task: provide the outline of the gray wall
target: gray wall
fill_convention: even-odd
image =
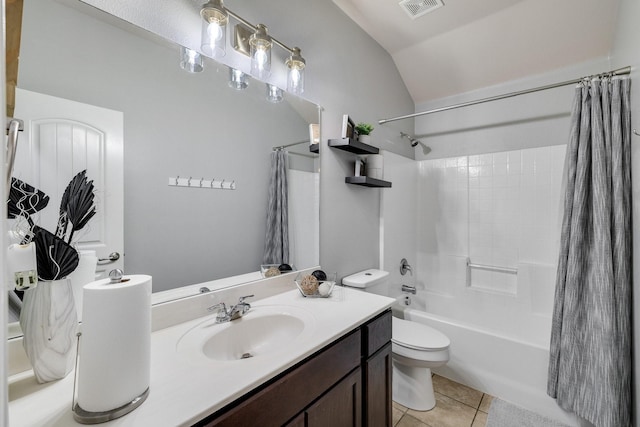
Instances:
[[[25,0],[24,17],[18,86],[25,89],[113,109],[124,112],[125,248],[125,266],[128,272],[153,274],[155,291],[258,270],[261,261],[264,241],[266,194],[271,147],[308,139],[308,126],[287,103],[268,104],[261,89],[256,95],[227,88],[227,67],[216,68],[212,62],[201,74],[189,74],[178,68],[178,49],[149,41],[50,0]],[[236,179],[238,190],[230,191],[168,187],[168,176]]]
[[[637,22],[640,17],[640,3],[636,0],[621,0],[620,5],[617,30],[611,60],[613,67],[632,66],[631,104],[632,118],[632,128],[639,129],[640,103],[640,74],[638,70],[640,63],[640,27]],[[633,237],[633,280],[634,286],[633,305],[634,319],[633,323],[634,335],[633,359],[634,369],[633,381],[634,399],[634,426],[640,426],[640,394],[637,389],[640,382],[639,372],[640,360],[640,296],[637,291],[640,287],[640,234],[636,232]],[[640,137],[631,135],[632,153],[632,221],[637,232],[640,220]]]
[[[273,26],[273,33],[285,40],[293,40],[302,47],[307,61],[307,91],[304,96],[324,107],[322,131],[321,160],[321,173],[320,258],[322,267],[328,271],[336,271],[339,278],[367,268],[378,267],[380,248],[380,196],[385,190],[348,185],[344,183],[344,177],[353,174],[350,155],[326,146],[326,139],[340,137],[342,114],[348,114],[357,122],[373,122],[372,145],[413,158],[413,149],[399,137],[399,130],[413,132],[413,120],[382,126],[377,125],[377,119],[414,112],[414,105],[390,56],[330,1],[302,1],[278,0],[270,3],[273,11],[269,18],[276,20],[275,13],[286,10],[287,20]]]
[[[333,2],[326,0],[276,0],[268,2],[248,2],[241,0],[228,0],[225,5],[253,23],[265,22],[273,36],[288,44],[300,46],[307,61],[305,98],[322,105],[324,109],[322,128],[321,169],[320,261],[325,270],[337,272],[339,277],[364,269],[377,266],[379,257],[379,218],[381,190],[349,186],[344,183],[344,176],[351,174],[350,159],[342,153],[327,148],[326,139],[340,136],[342,115],[347,113],[357,122],[377,123],[377,119],[414,112],[414,105],[390,56],[381,47],[342,12]],[[193,43],[193,34],[199,30],[184,25],[198,26],[197,5],[176,1],[171,4],[171,10],[166,12],[156,8],[147,13],[140,7],[146,0],[136,0],[130,3],[101,0],[84,0],[89,3],[140,24],[146,28],[155,28],[186,43]],[[406,142],[400,139],[399,130],[413,132],[413,121],[409,120],[383,127],[377,126],[373,133],[373,145],[413,158],[413,151]]]

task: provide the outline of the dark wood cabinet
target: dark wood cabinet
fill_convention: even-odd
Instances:
[[[305,410],[306,420],[305,427],[358,427],[362,426],[362,377],[360,369],[356,370],[337,384],[309,408]]]
[[[389,343],[369,358],[364,360],[362,368],[364,388],[366,391],[366,396],[364,396],[364,404],[363,411],[366,416],[366,423],[367,427],[390,427],[392,423],[392,362],[391,343]]]
[[[391,312],[387,311],[337,340],[310,357],[234,402],[199,422],[196,426],[236,427],[241,426],[264,426],[311,427],[330,426],[334,427],[391,426]]]

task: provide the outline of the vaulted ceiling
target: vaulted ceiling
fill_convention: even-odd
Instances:
[[[345,13],[390,53],[413,99],[416,104],[493,85],[504,82],[608,56],[612,47],[619,0],[443,0],[445,5],[413,20],[399,5],[399,0],[333,0]],[[416,0],[412,3],[432,4],[436,0]]]

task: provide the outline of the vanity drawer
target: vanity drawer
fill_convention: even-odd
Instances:
[[[390,309],[372,320],[363,326],[363,352],[362,350],[363,357],[368,357],[372,355],[391,341],[392,335],[392,315]]]
[[[327,390],[360,365],[361,359],[361,330],[356,330],[329,347],[266,385],[250,396],[244,396],[237,402],[230,404],[228,410],[222,409],[220,415],[214,414],[195,425],[202,426],[247,426],[251,425],[270,426],[281,426],[303,410]]]

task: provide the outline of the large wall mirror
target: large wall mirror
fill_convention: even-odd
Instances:
[[[206,59],[203,73],[189,74],[179,67],[179,47],[138,29],[130,29],[126,23],[100,17],[101,12],[89,13],[72,5],[76,2],[49,0],[24,0],[19,68],[17,86],[20,90],[106,109],[121,113],[122,123],[124,189],[122,194],[124,239],[123,254],[125,273],[152,274],[154,293],[223,278],[259,271],[265,243],[266,215],[271,158],[274,148],[285,146],[289,154],[291,262],[297,269],[318,265],[319,161],[309,150],[309,124],[320,122],[318,106],[287,94],[281,103],[267,102],[265,83],[250,79],[247,90],[235,90],[229,87],[229,69],[225,66]],[[234,191],[171,186],[171,177],[190,178],[194,181],[234,182]],[[25,179],[24,164],[35,161],[19,142],[15,177]],[[57,210],[60,202],[53,194],[48,209]],[[21,106],[19,91],[16,103],[16,117],[28,106]],[[38,163],[50,161],[42,151]],[[45,223],[44,228],[55,228],[55,224]]]

